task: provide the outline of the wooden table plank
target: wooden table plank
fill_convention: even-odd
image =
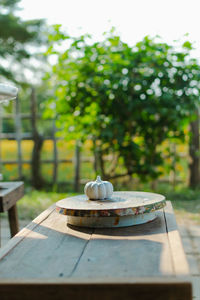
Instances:
[[[137,226],[115,229],[95,229],[94,234],[92,229],[75,228],[71,226],[66,226],[66,217],[57,214],[52,207],[51,212],[47,213],[38,221],[31,222],[36,225],[29,226],[26,230],[21,232],[15,237],[16,245],[14,250],[12,250],[13,244],[11,243],[10,250],[0,252],[1,259],[0,264],[1,271],[0,278],[35,278],[39,277],[44,278],[72,277],[109,277],[113,277],[164,276],[175,276],[174,263],[171,248],[166,230],[166,223],[163,211],[159,211],[159,217],[153,222]],[[179,256],[182,252],[182,261],[179,260],[179,265],[187,264],[184,256],[184,252],[179,240],[176,242],[179,249]],[[181,275],[181,268],[178,274]]]
[[[116,229],[117,228],[105,229],[96,229],[82,256],[78,266],[73,275],[73,277],[86,277],[91,278],[97,276],[102,278],[150,276],[174,276],[174,272],[168,238],[166,232],[166,226],[163,211],[159,211],[159,215],[155,221],[142,225]]]
[[[174,270],[176,275],[185,275],[189,274],[189,266],[187,262],[186,256],[184,252],[182,243],[180,235],[178,231],[178,229],[171,202],[168,202],[168,204],[164,209],[164,214],[166,222],[165,221],[166,226],[167,234],[169,240],[170,252],[172,255],[172,259]]]
[[[0,185],[0,212],[4,212],[7,211],[16,204],[16,202],[24,196],[24,183],[22,182],[1,182]]]
[[[53,205],[44,211],[30,223],[24,228],[14,237],[1,249],[0,250],[0,261],[8,254],[12,251],[13,251],[16,246],[32,231],[33,231],[35,227],[36,227],[46,219],[55,209],[55,205]]]
[[[46,210],[10,241],[7,246],[0,251],[0,292],[2,300],[27,299],[28,294],[30,300],[37,297],[47,299],[63,299],[63,296],[79,299],[144,299],[177,299],[183,300],[191,299],[191,283],[182,278],[177,280],[176,277],[187,273],[187,264],[180,238],[169,202],[166,211],[160,211],[157,219],[148,224],[124,228],[102,229],[88,229],[66,226],[66,217],[56,213],[54,206]]]
[[[20,241],[15,248],[14,251],[10,251],[0,262],[0,278],[50,278],[69,277],[84,250],[84,248],[91,236],[91,229],[86,231],[86,233],[81,233],[66,226],[66,218],[59,215],[54,210],[44,221],[27,232],[22,232],[15,237],[15,240],[20,239]]]

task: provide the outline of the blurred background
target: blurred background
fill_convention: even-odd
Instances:
[[[142,190],[162,193],[172,200],[177,211],[199,222],[200,197],[199,130],[200,54],[199,18],[198,14],[199,6],[198,1],[169,1],[165,3],[155,0],[151,1],[141,0],[107,1],[77,0],[73,1],[0,0],[0,83],[16,84],[20,91],[17,101],[6,103],[0,106],[0,169],[5,181],[24,180],[27,194],[19,203],[20,218],[33,218],[51,203],[71,194],[82,193],[84,184],[100,174],[104,180],[108,180],[112,182],[116,190]]]

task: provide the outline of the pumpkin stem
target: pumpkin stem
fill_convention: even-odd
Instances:
[[[99,182],[101,182],[101,177],[99,176],[98,175],[96,181]]]

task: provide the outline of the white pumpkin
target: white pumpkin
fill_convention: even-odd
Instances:
[[[84,191],[88,198],[92,200],[101,200],[112,197],[113,191],[113,186],[110,182],[106,181],[102,181],[100,176],[97,176],[97,177],[96,181],[92,181],[87,183],[85,186]]]

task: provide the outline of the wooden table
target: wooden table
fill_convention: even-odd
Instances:
[[[189,271],[171,204],[168,202],[167,207],[159,212],[157,219],[147,224],[123,228],[99,229],[75,228],[71,226],[66,226],[66,216],[59,215],[55,210],[55,206],[52,206],[40,215],[14,237],[5,247],[0,250],[0,294],[2,300],[21,299],[79,299],[108,299],[122,300],[137,299],[154,299],[158,300],[173,299],[187,300],[192,298],[190,281],[187,276]]]
[[[24,196],[24,183],[22,182],[0,182],[0,213],[8,211],[9,224],[10,228],[10,232],[12,237],[17,233],[18,233],[19,229],[18,219],[17,212],[16,202]]]

